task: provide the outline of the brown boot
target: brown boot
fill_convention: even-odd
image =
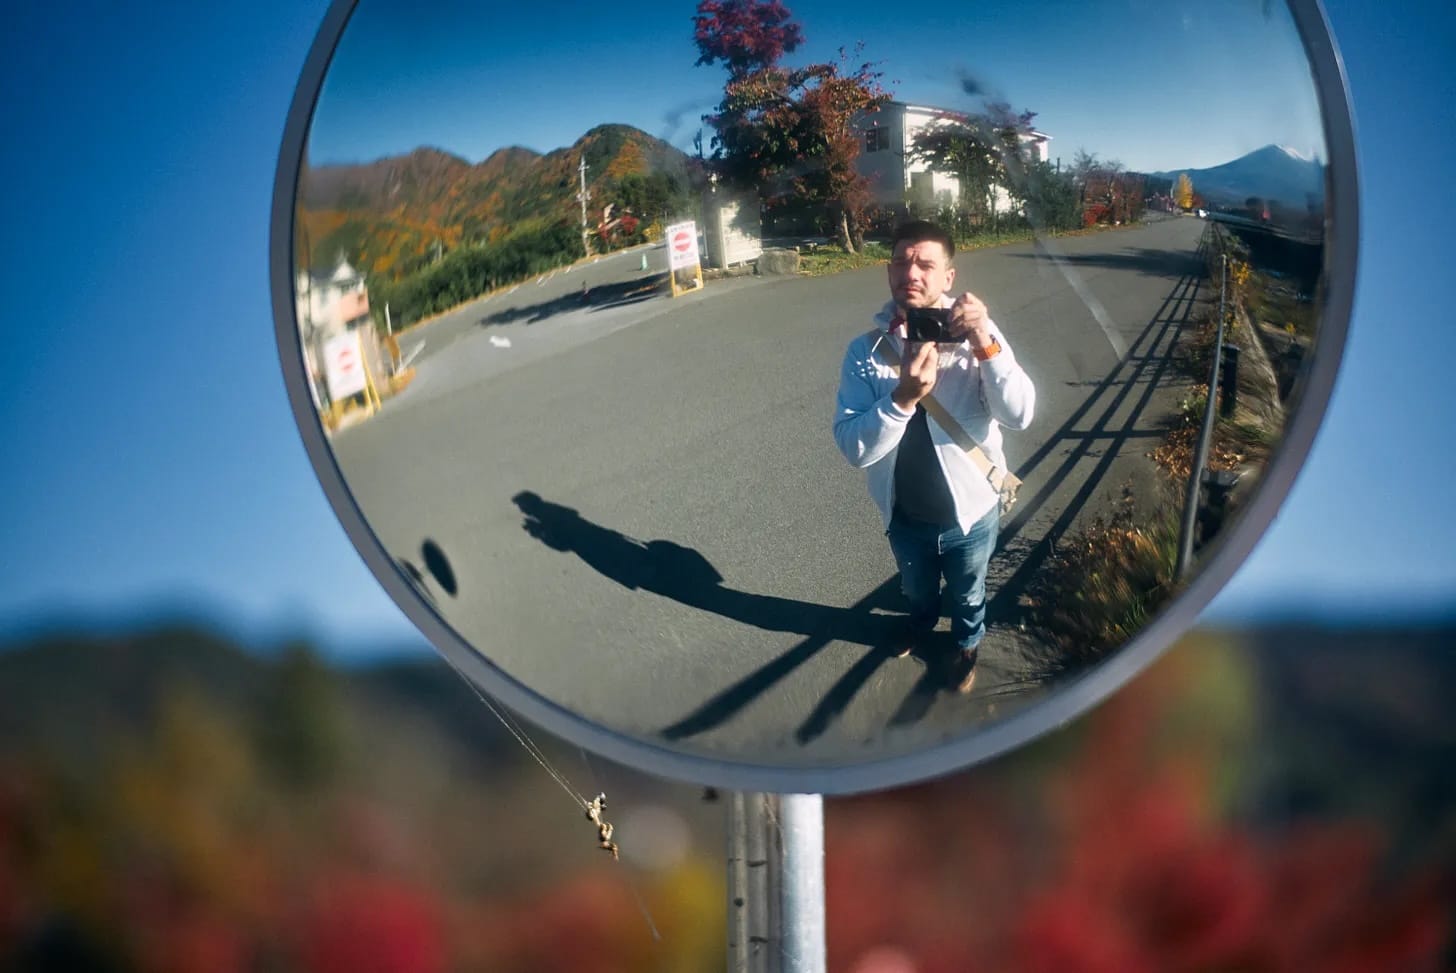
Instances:
[[[957,660],[955,672],[957,679],[956,691],[962,695],[968,695],[972,690],[975,682],[978,652],[974,649],[967,651],[961,651]]]

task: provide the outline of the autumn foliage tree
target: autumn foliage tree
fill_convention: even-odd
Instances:
[[[1177,179],[1174,195],[1176,205],[1183,211],[1187,211],[1193,208],[1194,204],[1193,198],[1194,194],[1191,180],[1187,173],[1180,173]]]
[[[837,62],[820,62],[792,69],[780,61],[803,42],[803,31],[779,0],[700,0],[695,18],[694,39],[699,51],[698,65],[722,64],[728,71],[723,100],[705,119],[714,130],[711,164],[716,175],[733,185],[754,187],[769,201],[791,194],[825,208],[846,251],[855,252],[862,242],[866,211],[871,202],[867,180],[856,170],[862,135],[855,121],[888,101],[872,63],[852,64],[843,49]]]
[[[866,63],[846,73],[842,64],[817,64],[803,70],[805,77],[812,82],[804,88],[799,102],[809,134],[810,154],[818,163],[794,178],[793,185],[800,196],[825,202],[845,250],[853,252],[862,246],[866,212],[873,202],[867,179],[855,167],[862,147],[862,133],[854,121],[864,113],[876,109],[888,97],[879,91],[873,80],[877,76]]]
[[[1099,159],[1096,154],[1078,150],[1071,165],[1073,181],[1077,187],[1083,210],[1083,223],[1088,226],[1100,223],[1127,223],[1140,219],[1146,210],[1147,181],[1143,174],[1127,170],[1121,161],[1113,159]]]
[[[792,53],[803,41],[802,28],[791,20],[792,15],[786,6],[777,0],[758,2],[751,0],[700,0],[695,18],[694,39],[700,53],[696,65],[724,64],[732,81],[773,66],[787,53]]]

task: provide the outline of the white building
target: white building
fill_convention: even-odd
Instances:
[[[324,339],[369,323],[369,305],[367,288],[363,277],[341,255],[333,269],[320,273],[302,269],[296,274],[295,291],[297,319],[305,343]]]
[[[351,332],[358,334],[356,347],[374,376],[384,375],[384,360],[377,334],[370,324],[368,292],[364,279],[341,254],[332,269],[320,272],[305,269],[297,272],[295,279],[296,314],[305,366],[314,403],[322,412],[333,400],[327,377],[327,350],[334,339]]]
[[[959,180],[951,174],[931,170],[928,164],[912,157],[913,141],[919,133],[935,126],[954,124],[967,116],[950,110],[895,101],[887,103],[877,111],[862,113],[855,122],[863,130],[864,142],[857,164],[859,171],[868,178],[875,202],[886,207],[912,206],[921,211],[957,204],[960,198]],[[1021,137],[1034,159],[1047,161],[1049,135],[1034,131]],[[996,204],[999,211],[1010,211],[1012,204],[1004,189],[996,186]]]

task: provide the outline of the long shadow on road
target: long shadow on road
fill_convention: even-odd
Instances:
[[[699,552],[667,540],[641,541],[583,518],[576,510],[544,499],[527,490],[512,498],[526,518],[524,529],[553,550],[573,553],[598,572],[629,589],[650,592],[757,628],[804,635],[803,641],[708,699],[691,713],[661,731],[668,740],[684,739],[720,726],[834,641],[867,646],[863,657],[843,675],[798,729],[795,737],[803,744],[820,735],[839,715],[880,666],[893,657],[890,651],[903,616],[875,611],[884,608],[901,609],[897,578],[892,576],[847,609],[736,590],[726,586],[722,576]],[[910,696],[930,700],[944,688],[943,681],[923,680]]]
[[[1135,271],[1148,276],[1176,278],[1202,275],[1201,251],[1197,254],[1154,248],[1127,247],[1120,250],[1083,254],[1055,253],[1057,263],[1080,267],[1100,267],[1123,271]],[[1037,252],[1010,254],[1021,259],[1046,260],[1048,255],[1039,247]]]
[[[529,324],[534,324],[556,315],[581,310],[598,311],[642,302],[664,293],[670,281],[666,273],[646,275],[632,280],[585,287],[580,292],[574,292],[534,304],[507,308],[482,317],[477,323],[481,328],[512,323],[524,320]]]

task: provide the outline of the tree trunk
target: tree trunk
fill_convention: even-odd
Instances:
[[[851,237],[847,212],[841,207],[839,215],[839,221],[840,241],[842,246],[846,252],[852,254],[857,253],[854,243]]]

